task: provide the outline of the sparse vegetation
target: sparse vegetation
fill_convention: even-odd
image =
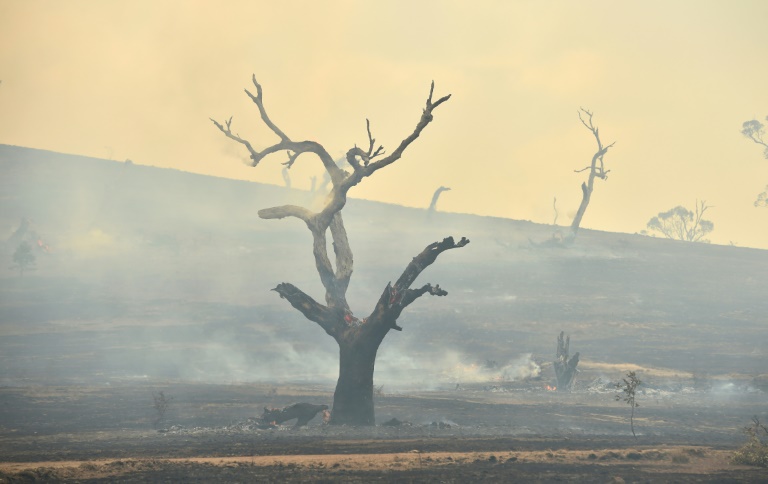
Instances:
[[[768,159],[768,143],[764,140],[765,130],[765,126],[760,121],[753,119],[743,123],[741,133],[743,135],[757,144],[762,146],[764,158]],[[768,115],[764,120],[768,121]]]
[[[743,431],[748,437],[749,441],[733,454],[733,463],[764,467],[768,467],[768,428],[762,424],[757,416],[753,416],[752,424],[744,427]]]
[[[703,201],[696,201],[695,212],[681,206],[675,207],[665,212],[661,212],[647,223],[647,228],[652,231],[658,232],[668,238],[678,240],[694,242],[710,242],[703,237],[713,231],[714,225],[711,221],[705,220],[703,217],[707,209],[712,208]]]
[[[768,159],[768,143],[764,140],[765,130],[765,126],[760,121],[753,119],[743,123],[741,133],[743,135],[757,144],[763,146],[763,155],[765,159]],[[754,207],[768,207],[768,184],[764,191],[758,194],[758,197],[754,203]],[[768,122],[768,116],[764,119]]]
[[[636,438],[633,421],[634,415],[634,409],[640,405],[636,401],[636,389],[643,383],[639,380],[634,371],[627,371],[626,378],[622,378],[622,382],[617,383],[616,388],[622,390],[623,394],[615,395],[615,401],[623,401],[628,404],[631,408],[630,422],[632,434]]]

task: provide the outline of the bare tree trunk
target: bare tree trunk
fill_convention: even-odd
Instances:
[[[589,204],[591,198],[592,188],[588,187],[587,183],[582,183],[582,200],[575,216],[572,222],[571,226],[571,230],[574,235],[580,227],[581,222],[584,215]]]
[[[340,424],[369,426],[375,424],[375,418],[373,398],[373,380],[375,361],[379,344],[372,341],[367,341],[356,344],[340,343],[340,357],[339,376],[334,395],[333,410],[330,424]]]

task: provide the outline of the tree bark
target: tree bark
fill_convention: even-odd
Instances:
[[[375,425],[375,415],[373,397],[373,380],[375,361],[380,341],[367,340],[356,342],[343,342],[339,343],[340,353],[339,376],[334,394],[331,424],[368,426]]]

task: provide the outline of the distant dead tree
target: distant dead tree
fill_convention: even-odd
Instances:
[[[556,197],[554,197],[553,202],[553,206],[554,216],[553,225],[557,226],[558,212],[556,204]]]
[[[448,187],[440,186],[434,193],[428,210],[431,214],[432,213],[436,211],[436,205],[441,194],[445,191],[449,191],[452,190]]]
[[[575,376],[578,371],[576,368],[579,362],[580,355],[577,351],[572,358],[569,354],[570,335],[564,341],[564,332],[560,332],[558,339],[556,358],[553,364],[557,381],[556,389],[559,391],[570,391]]]
[[[594,181],[596,177],[606,181],[607,176],[610,171],[605,169],[603,159],[608,150],[616,143],[614,142],[604,146],[599,135],[599,129],[593,123],[593,113],[581,107],[578,113],[581,122],[593,135],[597,143],[597,150],[593,156],[590,165],[582,169],[574,170],[577,173],[588,171],[589,173],[587,181],[582,183],[582,200],[571,225],[572,238],[574,237],[578,230],[585,212],[590,202],[592,193],[594,188]]]
[[[675,207],[652,218],[647,224],[648,229],[662,234],[666,237],[672,239],[694,242],[708,242],[704,237],[714,230],[714,226],[713,222],[703,219],[704,213],[711,207],[707,205],[705,201],[696,201],[695,212],[681,206]]]
[[[744,136],[763,147],[763,154],[764,158],[768,159],[768,143],[764,140],[765,126],[760,122],[754,119],[743,123],[741,132]],[[758,194],[758,197],[754,203],[755,207],[768,207],[768,184],[764,191]],[[768,116],[765,117],[766,121],[768,121]]]
[[[291,188],[291,180],[290,176],[289,169],[288,167],[284,167],[282,170],[282,175],[286,188]]]
[[[259,210],[258,215],[264,219],[296,218],[304,222],[312,234],[315,265],[325,292],[325,304],[320,303],[290,283],[280,283],[273,289],[308,319],[316,323],[338,343],[340,352],[340,372],[334,396],[331,424],[375,425],[373,375],[377,350],[390,330],[403,331],[396,321],[403,310],[422,295],[446,296],[447,292],[438,286],[427,283],[415,289],[410,287],[417,278],[443,251],[466,246],[470,241],[463,237],[457,242],[451,237],[430,244],[410,262],[395,283],[386,285],[373,310],[367,317],[359,318],[353,314],[345,297],[353,270],[353,257],[341,213],[346,203],[348,191],[367,177],[397,161],[409,145],[416,140],[433,120],[433,111],[449,99],[450,94],[433,101],[434,81],[431,86],[425,106],[413,132],[402,140],[391,154],[385,157],[383,145],[377,147],[367,119],[368,148],[354,146],[346,152],[346,160],[352,169],[351,173],[341,169],[322,145],[314,141],[294,141],[268,117],[263,101],[262,88],[253,75],[252,82],[256,89],[255,95],[246,89],[246,93],[258,108],[261,119],[280,140],[258,152],[248,140],[231,131],[232,117],[223,124],[210,119],[224,135],[245,147],[249,152],[254,167],[268,155],[285,150],[289,157],[286,167],[290,168],[302,154],[311,153],[318,157],[333,184],[324,207],[318,213],[297,205],[287,205]],[[329,230],[332,241],[335,269],[329,257],[326,237]]]

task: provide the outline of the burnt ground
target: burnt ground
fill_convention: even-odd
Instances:
[[[320,300],[322,293],[312,259],[310,235],[300,222],[258,220],[258,208],[310,201],[308,192],[11,147],[0,147],[0,226],[7,238],[0,256],[0,481],[338,481],[465,482],[469,481],[690,482],[766,481],[766,470],[732,465],[729,457],[746,439],[742,431],[754,415],[768,422],[768,347],[765,340],[768,309],[768,250],[680,242],[582,229],[572,246],[544,248],[541,244],[562,228],[522,221],[439,213],[351,199],[344,213],[356,266],[347,299],[358,316],[366,315],[385,287],[425,245],[448,235],[469,237],[469,246],[443,255],[417,281],[437,283],[450,294],[443,298],[420,298],[398,320],[404,331],[388,335],[379,351],[375,372],[377,427],[368,428],[324,427],[317,419],[305,428],[254,429],[253,420],[264,408],[303,401],[330,405],[339,357],[334,342],[269,290],[280,282],[291,282]],[[571,352],[581,352],[580,373],[572,394],[545,390],[554,380],[551,364],[560,330],[571,336]],[[635,419],[636,439],[630,434],[628,405],[615,401],[613,384],[631,370],[642,379]],[[35,246],[36,267],[21,276],[8,265],[21,239]],[[153,397],[161,391],[172,401],[157,429]],[[391,418],[412,422],[411,426],[382,427]],[[25,236],[14,237],[25,217],[30,223]]]
[[[766,470],[730,464],[731,453],[746,441],[740,430],[754,414],[766,419],[765,394],[744,381],[727,390],[695,389],[692,382],[652,383],[639,395],[635,418],[636,438],[630,432],[628,406],[613,401],[616,393],[608,381],[581,379],[570,394],[547,390],[540,379],[517,382],[478,384],[451,390],[377,395],[377,427],[368,428],[324,426],[317,417],[306,427],[295,429],[287,424],[274,429],[258,429],[254,421],[263,406],[280,406],[294,401],[330,402],[331,390],[303,385],[273,384],[205,385],[180,382],[114,382],[98,386],[62,386],[40,385],[0,388],[2,435],[0,446],[2,481],[75,480],[86,482],[117,479],[123,482],[212,480],[221,481],[305,481],[309,480],[451,482],[516,479],[541,483],[571,478],[584,482],[605,482],[619,477],[628,482],[759,482],[766,478]],[[172,401],[162,420],[153,428],[158,415],[151,396],[161,390]],[[410,423],[395,427],[380,425],[393,417]]]

